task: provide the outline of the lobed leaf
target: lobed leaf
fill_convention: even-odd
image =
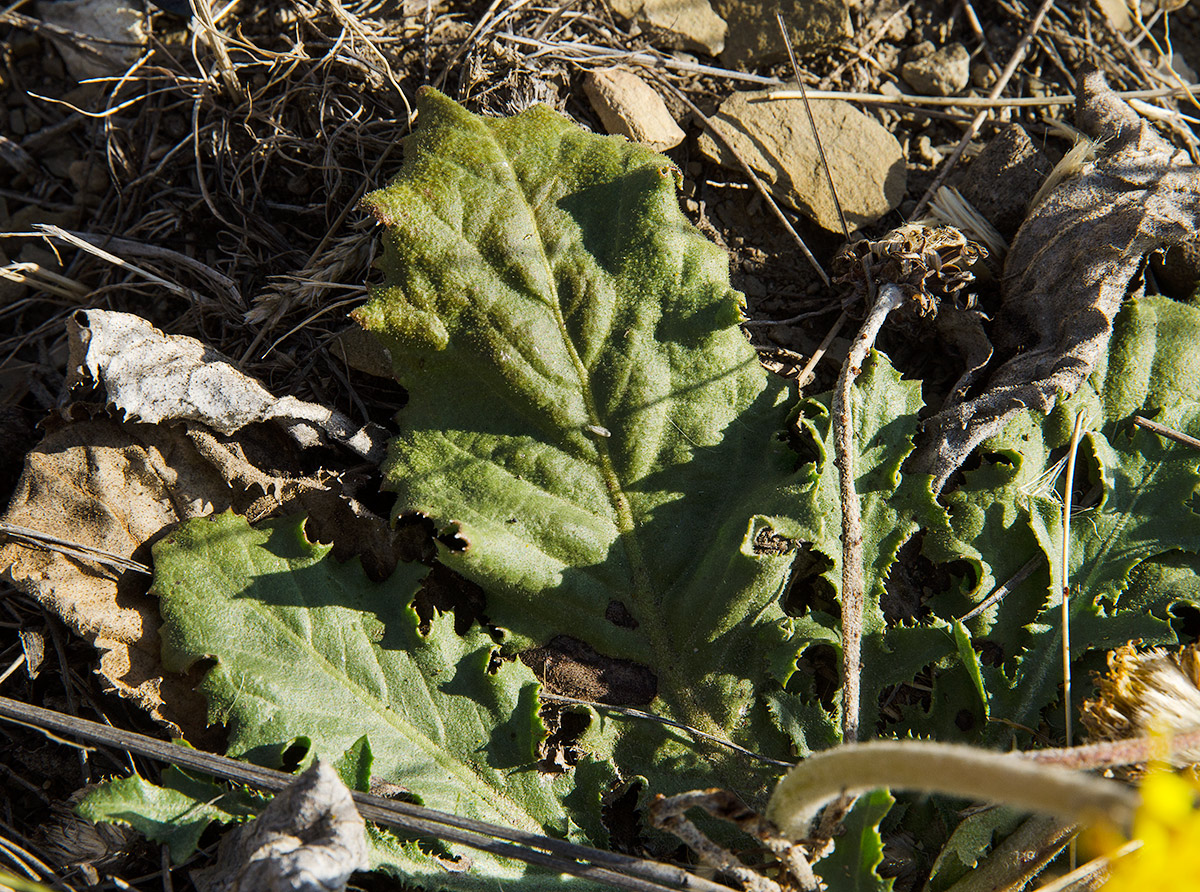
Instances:
[[[270,523],[253,529],[241,518],[228,513],[187,523],[155,546],[156,584],[164,619],[165,663],[181,670],[202,658],[215,661],[202,682],[212,717],[229,727],[229,754],[273,765],[293,741],[307,741],[310,753],[341,760],[350,779],[369,775],[401,786],[427,806],[506,826],[564,836],[580,836],[578,825],[561,800],[570,791],[564,777],[552,778],[537,771],[537,747],[544,733],[534,711],[536,682],[520,662],[496,660],[496,643],[477,627],[461,637],[453,633],[451,616],[434,619],[429,636],[422,636],[410,600],[426,568],[403,564],[386,583],[371,583],[356,563],[338,564],[329,557],[329,547],[309,543],[298,520]],[[440,853],[376,835],[373,861],[423,885],[476,889],[502,878],[526,877],[522,866],[469,850]],[[550,877],[526,876],[533,889]]]
[[[783,740],[753,738],[755,693],[768,682],[766,651],[784,637],[778,596],[791,564],[786,492],[810,482],[778,436],[785,422],[786,385],[769,380],[738,326],[742,298],[729,287],[727,256],[686,222],[676,203],[677,172],[665,158],[617,138],[590,135],[543,106],[504,120],[475,117],[432,90],[422,95],[421,126],[406,144],[404,169],[392,184],[366,199],[384,226],[383,283],[358,318],[385,341],[395,359],[397,378],[411,391],[385,469],[399,513],[420,512],[457,536],[458,547],[441,551],[441,560],[486,590],[488,619],[514,633],[513,646],[542,645],[568,635],[609,659],[635,661],[651,670],[658,686],[652,710],[707,733],[787,756]],[[623,772],[640,775],[659,768],[654,790],[665,793],[713,782],[707,760],[690,737],[628,722],[609,742]],[[752,796],[764,781],[755,777],[742,790]]]

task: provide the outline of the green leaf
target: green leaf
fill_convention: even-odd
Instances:
[[[925,887],[925,892],[943,892],[951,887],[977,865],[986,855],[997,838],[1001,839],[1015,830],[1026,819],[1024,813],[1001,807],[993,807],[974,812],[960,822],[941,850],[930,872],[930,877]]]
[[[1115,444],[1098,431],[1087,436],[1106,489],[1097,507],[1073,518],[1071,525],[1069,575],[1071,590],[1069,605],[1072,659],[1092,649],[1108,650],[1138,638],[1148,645],[1176,641],[1164,610],[1126,610],[1120,602],[1131,572],[1141,561],[1174,550],[1195,550],[1199,518],[1187,504],[1200,479],[1197,454],[1140,429],[1132,435],[1114,433]],[[1010,689],[992,705],[995,713],[1025,725],[1036,724],[1036,711],[1055,698],[1055,689],[1061,681],[1061,667],[1053,664],[1062,646],[1061,595],[1053,598],[1035,622],[1040,631],[1023,656],[1020,669]],[[1043,551],[1049,557],[1051,592],[1062,593],[1061,556],[1061,507],[1041,500],[1034,503],[1030,523]],[[1160,417],[1163,424],[1186,431],[1200,431],[1200,404],[1166,410]]]
[[[890,685],[910,681],[924,666],[955,654],[954,642],[943,621],[933,616],[916,621],[888,602],[888,579],[901,547],[917,532],[947,530],[950,519],[931,493],[929,477],[900,474],[901,465],[912,450],[921,404],[920,382],[903,380],[882,354],[872,353],[852,393],[856,481],[862,517],[866,586],[863,621],[861,726],[870,730],[877,719],[879,694]],[[817,484],[802,495],[796,512],[802,523],[796,534],[827,557],[830,568],[825,575],[832,587],[841,590],[840,498],[837,470],[831,460],[822,462]],[[805,401],[800,422],[827,457],[834,454],[827,396]],[[795,623],[795,638],[801,645],[826,641],[840,646],[839,620],[814,611]]]
[[[989,704],[988,695],[982,674],[978,656],[973,648],[970,634],[960,621],[955,620],[952,625],[955,642],[960,661],[966,669],[971,682],[980,699],[985,722],[989,713]]]
[[[1130,416],[1139,411],[1154,415],[1159,422],[1196,432],[1200,383],[1193,347],[1200,334],[1200,311],[1160,297],[1131,301],[1117,318],[1108,354],[1082,390],[1044,419],[1020,416],[984,446],[984,466],[966,475],[966,483],[950,496],[953,534],[940,534],[935,548],[944,556],[956,551],[975,556],[982,581],[968,599],[952,608],[963,613],[1035,555],[1041,555],[1037,571],[973,623],[975,644],[989,643],[1001,651],[1002,662],[981,668],[994,717],[1026,727],[1038,725],[1040,711],[1056,699],[1061,681],[1061,504],[1054,490],[1056,470],[1046,471],[1069,440],[1076,412],[1086,411],[1092,431],[1081,444],[1079,479],[1089,466],[1104,491],[1099,505],[1076,515],[1071,523],[1070,614],[1073,659],[1139,638],[1147,645],[1175,642],[1166,611],[1176,600],[1195,600],[1186,593],[1143,585],[1129,592],[1130,578],[1150,579],[1140,568],[1163,554],[1195,550],[1200,519],[1189,505],[1200,478],[1195,453],[1141,430],[1130,431]],[[994,725],[986,739],[995,744],[1008,740],[1008,725]],[[1086,685],[1075,685],[1076,693],[1086,693]]]
[[[385,470],[399,513],[420,512],[457,536],[459,548],[442,550],[441,560],[486,590],[488,619],[514,633],[514,648],[571,635],[607,657],[641,662],[655,674],[658,694],[650,709],[678,722],[780,757],[788,754],[783,738],[752,735],[755,694],[769,679],[766,654],[784,637],[778,596],[791,564],[787,490],[811,483],[782,442],[787,387],[768,378],[738,326],[742,298],[729,287],[727,256],[685,221],[675,197],[679,174],[667,159],[622,139],[590,135],[543,106],[509,119],[478,118],[432,90],[421,99],[419,128],[406,143],[404,169],[392,184],[365,200],[384,225],[383,284],[357,317],[391,349],[398,379],[410,392]],[[629,721],[610,741],[621,772],[654,775],[653,790],[665,793],[716,782],[712,769],[732,757],[677,732]],[[767,783],[738,757],[725,782],[753,798]]]
[[[251,798],[243,793],[231,792],[211,781],[193,778],[172,766],[163,771],[163,785],[157,785],[136,775],[109,781],[91,790],[77,806],[77,813],[91,821],[128,824],[151,841],[168,845],[173,864],[182,863],[195,852],[202,832],[214,821],[221,823],[243,820],[253,814]]]
[[[523,663],[496,659],[496,643],[477,627],[461,637],[453,633],[453,617],[435,618],[429,636],[422,637],[410,601],[425,567],[403,565],[384,583],[369,582],[358,563],[336,564],[326,546],[309,543],[298,520],[270,523],[253,530],[244,520],[229,513],[186,523],[155,546],[155,591],[161,598],[165,663],[181,671],[202,658],[215,661],[202,683],[213,718],[229,726],[229,754],[273,765],[292,740],[307,740],[311,751],[335,760],[359,786],[365,773],[402,786],[427,806],[510,827],[565,837],[582,835],[560,799],[571,789],[565,777],[548,778],[537,771],[537,748],[543,731],[535,722],[535,680]],[[449,848],[464,863],[452,867],[438,854],[376,833],[373,861],[419,884],[448,888],[481,889],[503,879],[524,878],[532,889],[558,880],[472,850]]]
[[[844,832],[838,837],[833,852],[815,865],[815,871],[833,892],[892,892],[893,878],[881,878],[875,870],[883,862],[883,843],[878,826],[896,801],[886,789],[879,789],[860,796],[843,822]]]

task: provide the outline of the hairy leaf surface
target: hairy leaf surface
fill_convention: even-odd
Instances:
[[[1200,310],[1163,298],[1149,298],[1130,302],[1117,319],[1111,344],[1086,386],[1043,420],[1031,415],[1019,416],[985,446],[984,467],[967,474],[965,484],[949,496],[955,535],[937,548],[979,557],[981,584],[970,599],[976,601],[1037,554],[1041,557],[1033,574],[971,624],[977,644],[987,640],[1000,649],[1001,663],[983,667],[992,716],[1023,726],[1037,725],[1039,712],[1056,699],[1061,683],[1061,504],[1055,464],[1070,437],[1076,413],[1085,412],[1091,432],[1082,441],[1075,502],[1087,495],[1083,475],[1089,470],[1099,488],[1099,503],[1078,512],[1072,520],[1069,569],[1072,652],[1078,659],[1091,650],[1111,648],[1140,637],[1146,645],[1175,642],[1166,611],[1178,600],[1191,600],[1186,588],[1148,585],[1155,575],[1146,562],[1161,556],[1195,551],[1200,519],[1190,505],[1200,477],[1196,453],[1131,425],[1132,414],[1142,412],[1167,425],[1195,433],[1200,426],[1200,379],[1194,359],[1195,338],[1200,335]],[[1009,732],[994,725],[988,739],[1001,743]],[[1142,583],[1130,590],[1131,574]]]
[[[505,120],[478,118],[431,90],[421,99],[421,125],[405,147],[405,167],[394,183],[366,199],[384,226],[383,285],[359,316],[391,349],[399,380],[411,392],[385,467],[398,512],[421,512],[457,535],[460,548],[443,550],[442,560],[486,590],[488,618],[513,633],[516,645],[542,644],[569,635],[609,658],[635,661],[651,669],[658,683],[652,710],[718,737],[787,755],[780,738],[756,739],[755,691],[767,681],[766,651],[783,637],[778,596],[791,562],[786,521],[779,519],[786,489],[806,482],[778,436],[784,425],[786,387],[769,380],[737,325],[742,302],[729,285],[727,256],[686,222],[676,203],[677,172],[666,158],[620,139],[590,135],[543,106]],[[664,793],[693,784],[709,769],[691,739],[644,724],[611,738],[623,770],[638,773],[670,767],[654,787]]]
[[[563,836],[578,835],[578,828],[560,799],[569,791],[564,778],[551,778],[536,771],[537,747],[544,733],[534,710],[536,680],[519,661],[494,661],[495,642],[477,627],[461,637],[453,633],[451,616],[434,619],[429,636],[422,637],[410,601],[425,567],[403,564],[386,583],[371,583],[356,563],[338,564],[329,557],[329,547],[308,542],[298,521],[267,524],[252,530],[243,518],[225,514],[187,523],[156,546],[156,584],[164,617],[165,662],[181,670],[200,658],[216,660],[203,682],[213,719],[229,726],[229,754],[272,765],[294,740],[307,741],[311,752],[333,759],[349,754],[360,764],[364,735],[370,743],[370,774],[411,791],[424,805],[493,823]],[[469,850],[454,851],[470,868],[460,869],[411,843],[404,845],[377,837],[374,861],[416,882],[442,887],[474,888],[526,875],[521,866]]]
[[[917,532],[947,528],[946,511],[936,503],[925,475],[901,475],[901,465],[912,450],[921,398],[919,382],[904,381],[881,354],[873,354],[853,392],[856,489],[861,504],[866,583],[863,626],[862,726],[870,729],[877,718],[879,695],[887,686],[910,681],[923,666],[955,654],[955,640],[945,622],[909,610],[900,593],[889,599],[889,576],[902,546]],[[817,485],[802,495],[798,511],[803,523],[798,535],[827,557],[830,568],[825,575],[834,590],[841,590],[840,500],[837,473],[832,461],[824,460]],[[798,644],[824,642],[840,647],[840,619],[815,611],[795,623]],[[819,444],[823,455],[833,455],[831,426],[826,397],[804,403],[801,423]]]

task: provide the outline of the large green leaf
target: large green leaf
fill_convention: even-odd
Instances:
[[[751,709],[767,678],[766,652],[783,637],[778,596],[793,558],[775,537],[790,535],[782,514],[786,487],[807,483],[779,435],[785,422],[785,385],[768,379],[738,326],[742,302],[729,285],[727,256],[686,222],[676,203],[677,172],[667,159],[621,139],[588,134],[543,106],[506,120],[475,117],[434,91],[423,94],[418,131],[406,142],[404,169],[392,184],[366,199],[385,228],[382,285],[358,318],[386,341],[411,400],[397,416],[401,434],[392,442],[385,474],[398,495],[395,512],[421,512],[458,536],[458,549],[444,549],[440,559],[487,590],[487,617],[514,634],[516,645],[542,644],[563,634],[581,640],[605,657],[637,661],[654,672],[658,695],[650,709],[712,735],[787,756],[782,737],[758,737]],[[665,793],[713,780],[711,761],[726,753],[662,728],[635,723],[610,738],[622,772],[655,776],[654,790]],[[762,784],[742,760],[726,781],[753,795]]]
[[[155,546],[155,584],[163,615],[164,663],[179,671],[204,658],[215,661],[202,682],[213,719],[229,726],[229,754],[272,765],[294,740],[307,741],[313,753],[347,762],[350,775],[364,776],[362,737],[370,741],[369,774],[402,786],[429,807],[533,832],[579,837],[579,826],[562,801],[570,789],[566,777],[549,777],[537,771],[537,748],[544,734],[535,710],[535,679],[520,661],[497,660],[494,641],[478,627],[461,636],[454,634],[452,617],[434,618],[429,635],[422,636],[410,601],[425,567],[403,564],[386,583],[369,582],[358,563],[336,564],[326,546],[309,543],[298,520],[268,524],[253,530],[242,518],[226,514],[187,523]],[[449,850],[469,866],[449,870],[442,856],[377,835],[373,861],[426,886],[491,889],[497,880],[525,877],[531,888],[560,881],[471,850]]]

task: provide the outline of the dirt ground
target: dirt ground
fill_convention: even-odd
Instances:
[[[736,70],[710,56],[672,49],[598,0],[471,3],[437,0],[250,0],[218,8],[211,29],[178,12],[148,6],[144,47],[101,44],[48,21],[43,3],[17,3],[0,14],[0,501],[7,503],[29,451],[67,405],[65,320],[82,307],[137,312],[165,331],[192,336],[233,359],[273,391],[332,406],[358,422],[388,424],[402,397],[344,343],[348,311],[365,299],[376,248],[374,226],[359,200],[397,171],[418,88],[432,84],[477,113],[501,116],[543,101],[593,131],[604,130],[582,87],[587,70],[612,65],[615,58],[577,46],[629,53],[616,59],[657,85],[687,138],[667,153],[684,174],[681,205],[698,228],[730,251],[733,282],[749,299],[747,333],[771,369],[795,375],[843,312],[862,315],[848,287],[825,285],[742,171],[721,169],[698,150],[703,124],[668,85],[709,116],[735,90],[762,87],[742,77],[794,79],[782,57]],[[970,52],[973,82],[957,95],[980,98],[1032,34],[1006,87],[951,170],[946,166],[978,108],[863,105],[899,140],[907,168],[906,192],[898,207],[861,233],[875,237],[907,219],[943,172],[955,183],[1007,124],[1021,123],[1048,165],[1072,145],[1051,119],[1070,119],[1070,105],[1003,105],[1016,97],[1071,96],[1080,64],[1100,65],[1118,91],[1162,86],[1168,21],[1177,61],[1200,70],[1200,10],[1187,6],[1165,18],[1147,3],[1147,33],[1118,33],[1093,2],[1058,2],[1034,29],[1036,2],[863,1],[849,7],[854,36],[800,51],[801,74],[810,88],[876,95],[911,91],[899,73],[918,45],[961,43]],[[115,750],[75,750],[29,729],[0,725],[0,867],[56,877],[68,889],[113,888],[187,890],[190,865],[170,867],[159,849],[117,829],[88,827],[71,817],[68,804],[82,786],[133,766],[149,777],[156,768]],[[6,585],[0,592],[0,694],[152,735],[164,733],[146,714],[103,688],[93,648],[34,598]],[[931,343],[900,328],[881,340],[905,372],[947,387],[954,367]],[[794,229],[826,268],[845,240],[784,207]],[[80,84],[66,56],[83,48],[119,54],[109,73]],[[828,390],[847,345],[844,334],[834,337],[811,390]],[[62,228],[109,252],[107,257],[32,231],[41,224]],[[1163,131],[1195,156],[1196,137],[1178,120]],[[837,153],[838,134],[824,134],[827,152]],[[756,24],[774,30],[773,14]],[[1167,98],[1160,107],[1188,109]]]

